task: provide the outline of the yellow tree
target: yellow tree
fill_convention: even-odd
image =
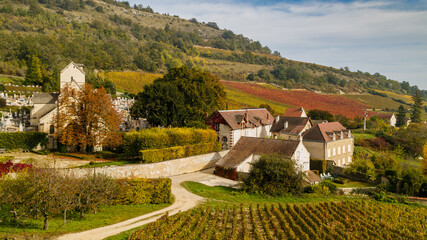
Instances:
[[[120,144],[121,136],[118,132],[121,118],[115,109],[111,98],[103,87],[95,89],[90,84],[86,84],[82,89],[68,87],[61,89],[61,93],[58,100],[58,109],[54,120],[56,132],[56,135],[61,143],[75,148],[79,147],[81,151],[91,152],[94,147],[103,146],[116,146]]]

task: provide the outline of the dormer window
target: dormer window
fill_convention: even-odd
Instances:
[[[334,132],[332,138],[335,142],[336,138],[336,134]]]

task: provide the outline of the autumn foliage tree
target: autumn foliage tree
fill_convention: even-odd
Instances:
[[[54,119],[57,138],[61,143],[75,148],[79,147],[81,151],[92,151],[95,146],[103,145],[104,146],[116,146],[120,144],[121,138],[119,132],[120,116],[114,108],[111,98],[103,87],[95,89],[90,84],[86,84],[83,89],[79,89],[68,87],[62,89],[58,102],[58,110]]]

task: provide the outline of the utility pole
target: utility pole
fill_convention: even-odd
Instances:
[[[364,115],[364,131],[366,131],[366,123],[367,115],[367,111],[365,108]]]

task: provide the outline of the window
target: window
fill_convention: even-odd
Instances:
[[[345,146],[342,147],[342,152],[345,153]]]
[[[338,149],[338,154],[341,154],[341,147],[336,148]]]
[[[222,140],[223,142],[227,142],[228,138],[227,140],[227,137],[223,136]]]
[[[332,156],[331,155],[331,151],[332,150],[328,149],[328,157]]]
[[[333,156],[337,155],[336,154],[336,150],[337,149],[333,148]]]
[[[349,143],[348,148],[348,152],[352,151],[351,150],[351,147]]]
[[[349,164],[352,160],[352,157],[350,155],[348,158],[348,162]]]
[[[54,130],[55,132],[54,127],[53,125],[50,125],[50,134],[54,134]]]
[[[338,166],[341,166],[341,162],[339,158],[338,161]]]
[[[215,125],[215,129],[218,133],[220,129],[220,124],[218,123],[216,123]]]

